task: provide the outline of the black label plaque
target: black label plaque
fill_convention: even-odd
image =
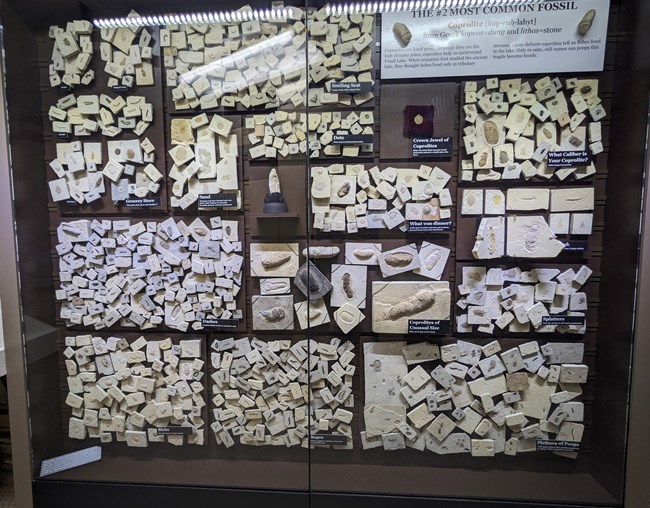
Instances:
[[[578,452],[580,449],[580,443],[578,442],[559,440],[550,440],[536,439],[536,451],[546,451],[569,452]]]
[[[68,133],[58,132],[60,133],[56,133],[56,137],[60,139],[66,139],[66,140],[70,138],[70,134]]]
[[[553,316],[542,316],[542,325],[585,325],[585,316],[576,316],[556,315]]]
[[[152,198],[127,198],[125,201],[125,207],[154,207],[161,206],[161,197],[154,197]]]
[[[68,200],[64,200],[63,203],[68,206],[76,206],[80,204],[75,200],[73,199],[66,199]]]
[[[237,207],[237,193],[220,193],[218,194],[200,194],[198,198],[198,206],[201,208],[220,208]]]
[[[353,145],[368,144],[373,143],[373,135],[369,134],[360,134],[356,135],[352,134],[334,134],[333,137],[332,144],[337,145]]]
[[[330,93],[356,94],[363,93],[368,93],[372,91],[372,84],[369,82],[333,82],[330,89]]]
[[[410,320],[408,322],[408,334],[419,335],[449,335],[450,331],[450,320],[428,320],[424,319],[418,320]]]
[[[191,435],[193,431],[193,427],[187,426],[167,426],[163,427],[156,427],[157,435]]]
[[[575,240],[563,242],[565,246],[563,250],[565,252],[583,252],[587,250],[588,242],[587,240]]]
[[[225,329],[229,329],[236,328],[239,324],[239,320],[235,319],[227,319],[209,318],[205,318],[201,321],[203,328]]]
[[[60,91],[67,92],[71,91],[74,89],[69,85],[65,84],[61,84],[58,88]]]
[[[426,221],[408,221],[407,226],[409,233],[426,233],[449,232],[453,231],[453,220],[447,219],[448,220]]]
[[[549,151],[547,157],[547,166],[556,168],[580,166],[586,166],[591,163],[592,158],[591,153],[585,150],[578,150],[576,151]]]
[[[130,87],[126,85],[116,85],[112,87],[112,90],[115,92],[126,92],[130,91]]]
[[[448,136],[444,137],[436,137],[426,138],[416,137],[412,138],[412,157],[448,158],[452,158],[453,148],[453,137]]]
[[[339,434],[325,433],[310,434],[310,444],[315,445],[348,445],[348,437],[344,435]]]

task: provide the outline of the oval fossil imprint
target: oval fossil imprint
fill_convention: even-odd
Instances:
[[[344,184],[340,186],[337,192],[338,197],[341,198],[345,197],[349,192],[351,188],[350,184],[349,182],[345,182]]]
[[[413,255],[403,252],[398,252],[396,253],[389,254],[385,256],[384,261],[389,265],[395,267],[401,267],[409,265],[413,260]]]
[[[491,120],[488,120],[483,123],[482,127],[485,140],[488,144],[493,146],[498,144],[500,136],[499,133],[499,128],[495,122]]]
[[[280,321],[286,317],[286,313],[283,307],[275,307],[261,312],[258,314],[267,321],[270,322],[275,322]]]
[[[282,280],[276,280],[268,279],[263,281],[260,285],[261,289],[265,292],[269,294],[278,293],[286,291],[288,292],[289,288],[288,283]]]
[[[372,249],[355,249],[353,252],[354,256],[358,258],[363,260],[367,260],[371,258],[375,253],[376,252]]]
[[[273,252],[271,253],[263,254],[261,257],[261,263],[264,268],[268,269],[277,267],[285,263],[291,259],[291,254],[287,252]]]

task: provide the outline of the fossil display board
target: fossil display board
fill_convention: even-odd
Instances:
[[[357,69],[345,54],[373,53],[372,24],[360,15],[345,30],[316,18],[317,38],[350,37],[371,34],[331,63],[327,79],[320,70],[309,77],[314,113],[305,114],[305,93],[284,85],[301,77],[284,75],[279,108],[262,80],[257,91],[240,85],[227,91],[219,70],[205,79],[191,75],[201,62],[227,51],[222,38],[250,42],[272,27],[231,21],[220,27],[168,27],[152,30],[154,84],[117,92],[108,88],[99,32],[93,31],[95,80],[70,92],[48,87],[43,93],[46,165],[57,157],[56,143],[81,141],[81,154],[101,147],[104,167],[110,158],[109,144],[129,135],[56,137],[50,107],[67,96],[142,95],[153,108],[153,120],[141,137],[149,139],[161,174],[159,204],[146,208],[129,208],[112,202],[110,180],[104,177],[105,191],[94,203],[78,206],[50,202],[57,298],[71,329],[60,319],[60,353],[66,352],[65,336],[110,336],[163,341],[172,327],[173,345],[189,336],[202,338],[201,360],[210,364],[203,382],[205,446],[184,453],[189,463],[210,456],[249,460],[302,462],[309,432],[345,436],[345,443],[318,445],[311,454],[315,463],[345,468],[348,464],[427,467],[519,469],[535,472],[585,472],[589,461],[596,346],[612,82],[599,76],[580,77],[574,86],[562,77],[562,91],[583,87],[594,111],[582,120],[583,103],[566,95],[568,121],[560,110],[547,112],[564,125],[528,124],[530,115],[546,116],[532,101],[522,113],[510,81],[382,83],[366,55]],[[198,219],[208,228],[206,242],[180,232],[178,264],[166,238],[151,239],[165,268],[149,317],[140,324],[116,313],[99,331],[90,287],[126,298],[146,292],[136,281],[158,271],[138,257],[138,266],[127,266],[114,251],[119,247],[147,255],[147,222],[190,225]],[[182,174],[192,163],[179,148],[197,147],[200,128],[214,133],[214,143],[233,135],[237,161],[225,169],[237,184],[214,189],[238,192],[237,206],[210,209],[180,202],[191,189]],[[595,162],[572,170],[526,169],[547,134],[555,134],[558,147],[576,149],[591,148]],[[490,104],[504,104],[480,119],[484,154],[501,176],[474,166],[475,123],[466,120],[483,86],[490,87]],[[92,220],[130,223],[105,237],[89,228],[85,239],[70,245],[55,236],[60,225]],[[225,290],[196,301],[187,306],[176,282],[197,269]],[[537,437],[572,441],[579,433],[583,440],[576,462],[545,452],[529,454]],[[568,243],[558,254],[531,259],[510,248],[509,230],[526,246],[537,245],[545,227],[557,237],[546,252]],[[443,158],[412,156],[412,137],[452,137],[452,152]],[[216,241],[219,251],[241,255],[241,269],[213,275],[203,265]],[[326,91],[340,75],[373,84],[367,94],[334,94]],[[275,169],[287,211],[266,211],[271,169]],[[529,78],[532,96],[557,93],[554,76]],[[409,328],[409,321],[449,321],[449,331],[418,333]],[[584,323],[545,324],[544,317],[584,317]],[[52,41],[44,35],[40,41],[41,62],[50,61]],[[337,129],[363,140],[352,144],[334,144]],[[108,284],[103,255],[124,281]],[[88,437],[88,426],[75,420],[64,430]],[[462,347],[480,356],[475,365],[461,361]],[[232,239],[214,221],[218,218],[238,231]],[[507,278],[513,268],[527,274],[525,282]],[[209,188],[208,176],[197,174],[194,185]],[[574,342],[582,354],[561,356]],[[304,30],[301,17],[290,22],[294,31]],[[588,205],[575,205],[575,196],[584,192]],[[542,218],[520,226],[511,219]],[[46,64],[42,67],[42,83],[50,83]],[[311,411],[306,404],[308,386],[313,392]],[[50,165],[43,185],[57,175]],[[466,280],[478,266],[479,279]],[[129,229],[140,222],[146,230]]]
[[[93,71],[95,78],[86,85],[82,82],[70,88],[64,84],[50,87],[43,91],[45,156],[47,180],[52,183],[49,199],[51,212],[63,215],[109,213],[139,211],[166,211],[168,207],[165,153],[165,119],[161,87],[160,48],[158,42],[158,31],[148,27],[151,38],[151,73],[157,85],[150,86],[114,87],[108,85],[109,74],[104,69],[106,62],[102,60],[100,53],[101,38],[98,30],[92,30],[93,55],[88,65],[88,72]],[[127,102],[133,96],[142,96],[151,117],[142,133],[134,119],[142,120],[141,112],[137,117],[123,111],[128,105],[116,104],[111,110],[105,98]],[[67,119],[68,106],[58,112],[50,110],[62,101],[66,103],[72,97],[85,97],[96,98],[98,104],[85,111],[96,112],[85,115],[76,113]],[[71,171],[66,163],[64,143],[81,142],[80,150],[84,156],[79,170]],[[38,40],[39,61],[50,61],[54,41],[47,36]],[[98,114],[102,109],[113,117],[112,126],[118,127],[120,116],[125,121],[124,128],[107,131],[95,124],[111,120]],[[78,188],[82,194],[90,194],[90,202],[82,198],[75,200],[58,180],[62,178],[67,181],[69,189]],[[47,79],[48,64],[41,66],[41,79]],[[70,133],[62,132],[59,123],[67,124]],[[117,168],[119,176],[114,179],[111,167]],[[144,171],[150,163],[157,172]],[[137,187],[145,188],[151,184],[151,189],[136,192]],[[135,156],[125,155],[130,150],[135,150]],[[101,163],[94,162],[98,153],[101,157]],[[109,165],[111,158],[118,165]],[[95,163],[95,167],[88,168],[88,163]],[[116,149],[124,152],[116,156]],[[121,146],[118,142],[132,143]]]

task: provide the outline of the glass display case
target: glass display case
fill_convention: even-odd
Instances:
[[[76,506],[91,495],[99,507],[121,502],[262,502],[277,506],[379,506],[471,503],[623,505],[646,135],[649,73],[643,21],[649,19],[648,5],[627,0],[541,1],[293,2],[60,2],[2,3],[7,115],[28,399],[34,506]]]

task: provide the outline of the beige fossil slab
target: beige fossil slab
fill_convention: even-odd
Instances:
[[[450,254],[450,249],[431,243],[423,241],[419,251],[420,267],[415,269],[414,273],[418,274],[431,279],[437,280],[441,279],[448,259]]]
[[[421,319],[438,320],[450,320],[450,304],[451,294],[448,282],[377,282],[372,283],[372,313],[373,321],[372,328],[374,333],[408,333],[408,321]]]
[[[507,221],[507,229],[508,227],[506,254],[509,256],[521,258],[552,258],[557,257],[564,248],[564,244],[556,239],[555,235],[543,216],[508,216]]]
[[[332,293],[330,297],[330,305],[333,307],[340,307],[346,303],[361,309],[366,308],[367,266],[363,265],[349,265],[333,264],[331,275]]]
[[[551,191],[550,208],[551,212],[584,211],[589,211],[594,209],[595,191],[593,187],[583,187],[581,188],[571,188],[555,189]]]
[[[366,353],[364,356],[364,369],[365,405],[378,404],[398,405],[403,403],[401,398],[400,391],[404,384],[403,378],[408,374],[408,368],[405,359],[400,355]]]
[[[406,406],[402,405],[386,405],[374,404],[364,406],[364,421],[366,429],[366,433],[368,437],[380,436],[391,433],[397,430],[399,423],[406,421]]]
[[[277,295],[286,294],[290,293],[291,286],[290,285],[290,279],[286,277],[284,278],[264,278],[260,279],[260,291],[261,295]]]
[[[384,252],[378,257],[378,261],[382,274],[384,278],[393,276],[402,273],[408,272],[420,267],[420,260],[416,244],[413,243]]]
[[[293,277],[297,274],[299,259],[299,247],[297,243],[250,243],[251,270],[251,276],[256,277]]]
[[[330,317],[323,298],[312,302],[304,301],[294,304],[295,312],[298,319],[299,326],[302,331],[310,327],[314,327],[329,323],[330,321]]]
[[[365,319],[365,315],[357,308],[347,303],[345,303],[334,312],[334,319],[337,324],[343,333],[347,333],[356,327],[359,323]]]
[[[547,210],[549,206],[549,202],[550,190],[545,188],[511,188],[507,190],[507,210],[512,211],[524,211]]]
[[[346,264],[361,265],[378,265],[379,263],[378,259],[382,251],[382,243],[362,243],[346,242],[345,247],[345,260]]]
[[[252,295],[253,328],[256,330],[293,330],[294,326],[294,311],[293,296],[289,295],[281,296],[268,296]]]
[[[491,259],[503,257],[505,253],[505,239],[506,235],[505,224],[505,220],[502,215],[497,217],[490,217],[482,218],[479,225],[474,246],[472,250],[473,256],[477,259]]]

